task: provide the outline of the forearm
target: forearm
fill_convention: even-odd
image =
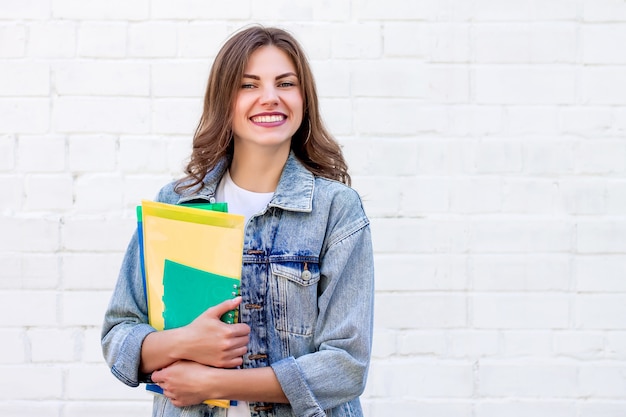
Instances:
[[[271,367],[263,367],[261,368],[233,369],[222,369],[210,368],[210,372],[207,376],[208,398],[227,398],[244,401],[257,402],[289,403]]]
[[[141,349],[141,356],[140,371],[145,374],[149,374],[156,370],[164,368],[182,358],[178,351],[178,346],[180,346],[177,335],[178,331],[177,329],[153,332],[147,335],[143,342]]]

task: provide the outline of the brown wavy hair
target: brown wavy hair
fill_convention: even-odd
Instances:
[[[206,174],[224,157],[232,157],[234,150],[232,131],[233,106],[249,56],[260,47],[272,45],[285,52],[292,60],[296,69],[303,99],[303,121],[291,139],[291,149],[300,161],[315,175],[339,181],[350,185],[351,179],[347,171],[347,166],[338,142],[325,128],[320,115],[316,87],[310,66],[302,48],[293,36],[284,30],[272,27],[252,26],[236,33],[228,39],[218,53],[211,68],[204,100],[203,112],[193,138],[193,148],[190,160],[185,169],[186,177],[180,180],[176,187],[179,191],[193,189],[201,184]]]

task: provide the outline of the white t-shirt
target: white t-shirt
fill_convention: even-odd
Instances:
[[[274,193],[262,193],[252,192],[239,187],[233,181],[228,170],[224,175],[217,188],[216,193],[216,200],[220,202],[224,202],[228,203],[228,213],[244,215],[246,224],[250,217],[262,211],[266,208]],[[238,401],[236,406],[231,405],[226,416],[231,417],[251,417],[248,403],[244,401]]]

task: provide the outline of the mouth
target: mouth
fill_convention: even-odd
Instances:
[[[255,123],[276,123],[284,121],[287,117],[283,114],[274,113],[272,114],[266,114],[256,115],[251,117],[250,120]]]

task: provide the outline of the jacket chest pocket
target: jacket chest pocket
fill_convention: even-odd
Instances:
[[[318,313],[317,299],[318,295],[318,285],[320,278],[318,259],[311,257],[310,259],[294,261],[270,261],[271,275],[270,288],[272,299],[271,303],[273,311],[274,323],[277,330],[294,334],[307,336],[313,333]]]

